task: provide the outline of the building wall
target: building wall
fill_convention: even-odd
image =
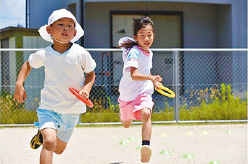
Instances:
[[[217,21],[216,17],[217,11],[217,7],[216,5],[208,4],[181,4],[182,6],[182,10],[184,14],[184,48],[217,48],[217,36],[216,38],[217,31],[216,27]]]
[[[34,0],[30,0],[30,20],[29,18],[30,22],[29,21],[30,28],[39,28],[44,25],[47,24],[49,16],[50,16],[53,11],[61,8],[65,8],[67,6],[63,5],[65,4],[65,0],[44,0],[40,1]]]
[[[220,48],[218,43],[227,38],[225,37],[231,37],[230,28],[220,32],[222,32],[219,38],[218,35],[218,27],[223,27],[230,23],[222,22],[218,22],[221,18],[222,15],[219,14],[219,9],[218,5],[211,4],[189,3],[178,3],[156,2],[146,2],[142,3],[136,2],[118,2],[114,3],[86,3],[86,12],[85,35],[85,47],[110,47],[110,11],[175,11],[182,11],[183,13],[184,25],[183,23],[184,35],[184,43],[183,48]],[[231,47],[231,39],[227,39],[230,41],[221,43],[221,47]],[[221,13],[229,13],[224,10]],[[217,15],[220,15],[218,20]],[[230,17],[230,14],[225,17]],[[224,9],[228,7],[223,6]],[[101,28],[98,28],[100,24]],[[139,7],[137,10],[137,5]],[[156,23],[155,26],[156,29]]]
[[[239,15],[238,13],[239,27],[238,25],[239,30],[238,37],[239,43],[237,47],[243,48],[247,48],[247,0],[239,0],[238,3],[238,7],[239,5],[238,9]]]
[[[108,0],[85,0],[85,18],[86,16],[85,25],[85,34],[84,38],[85,42],[85,47],[108,48],[110,47],[110,11],[116,10],[129,11],[182,11],[184,14],[184,47],[187,48],[239,48],[237,47],[243,48],[247,47],[247,4],[246,0],[173,0],[169,2],[157,1],[153,2],[149,1],[128,1],[120,2]],[[78,21],[82,24],[81,19],[81,0],[44,0],[42,1],[30,0],[30,27],[37,28],[47,23],[48,18],[54,10],[62,8],[68,8],[69,5],[74,4],[76,5],[76,16]],[[38,11],[46,11],[44,12],[36,12]]]

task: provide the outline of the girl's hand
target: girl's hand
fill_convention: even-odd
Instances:
[[[80,90],[79,94],[85,98],[88,99],[89,97],[89,92],[85,90]]]
[[[153,83],[157,82],[161,82],[163,79],[162,80],[161,76],[157,75],[149,75],[151,80]]]
[[[23,86],[23,85],[16,84],[14,96],[13,100],[18,102],[21,103],[25,103],[25,101],[27,98],[26,92]]]
[[[158,82],[154,82],[154,85],[156,89],[159,89],[159,86],[164,85],[162,83]]]

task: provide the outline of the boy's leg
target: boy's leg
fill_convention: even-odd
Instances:
[[[145,108],[143,109],[142,110],[142,140],[141,157],[141,162],[149,162],[150,158],[152,152],[150,148],[150,142],[152,130],[151,117],[151,113],[150,109],[146,108]]]
[[[41,131],[43,138],[43,145],[40,155],[40,164],[52,164],[53,158],[53,153],[55,150],[57,142],[56,139],[57,141],[56,133],[57,133],[55,129],[45,129],[41,130]]]
[[[65,149],[67,145],[67,143],[61,140],[57,137],[57,142],[56,147],[54,152],[57,154],[62,154]]]

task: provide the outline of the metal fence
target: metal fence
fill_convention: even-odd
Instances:
[[[163,79],[163,84],[174,91],[177,96],[173,99],[164,96],[155,91],[153,95],[153,99],[155,103],[152,116],[153,123],[194,122],[247,122],[247,49],[152,49],[153,53],[153,63],[152,74],[160,75]],[[23,63],[28,59],[29,55],[39,49],[0,49],[1,55],[0,59],[1,65],[0,71],[1,75],[0,79],[1,83],[0,87],[1,95],[1,117],[0,126],[11,125],[32,125],[33,121],[37,120],[35,112],[39,104],[40,95],[40,91],[43,87],[44,77],[44,68],[37,69],[33,69],[25,82],[24,86],[28,97],[25,104],[20,104],[13,102],[12,97],[14,92],[16,79]],[[122,51],[118,49],[87,49],[95,60],[97,65],[95,70],[96,76],[96,80],[91,92],[91,98],[94,103],[94,107],[87,109],[86,113],[82,114],[80,124],[119,124],[119,110],[117,100],[119,95],[118,88],[122,73],[123,62],[122,59]]]

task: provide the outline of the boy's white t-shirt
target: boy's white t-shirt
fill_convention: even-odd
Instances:
[[[45,74],[44,87],[41,91],[41,99],[39,108],[42,109],[51,110],[55,112],[63,114],[68,113],[73,113],[77,114],[86,112],[86,107],[84,103],[76,98],[69,90],[69,87],[72,87],[78,90],[82,89],[85,81],[85,77],[84,73],[88,73],[93,71],[95,69],[96,65],[89,52],[84,49],[84,48],[77,44],[73,43],[70,49],[62,54],[56,51],[50,46],[44,49],[42,49],[30,55],[29,59],[29,63],[31,67],[36,68],[45,67]]]
[[[134,67],[138,69],[138,72],[144,75],[148,75],[150,74],[150,70],[152,67],[152,60],[153,54],[151,50],[149,54],[145,52],[138,46],[134,46],[127,54],[123,53],[124,66],[123,69],[123,75],[120,82],[119,88],[120,96],[119,98],[123,101],[131,101],[138,97],[140,94],[144,93],[153,94],[154,90],[154,86],[151,80],[140,81],[136,81],[132,80],[130,71],[130,67]]]

